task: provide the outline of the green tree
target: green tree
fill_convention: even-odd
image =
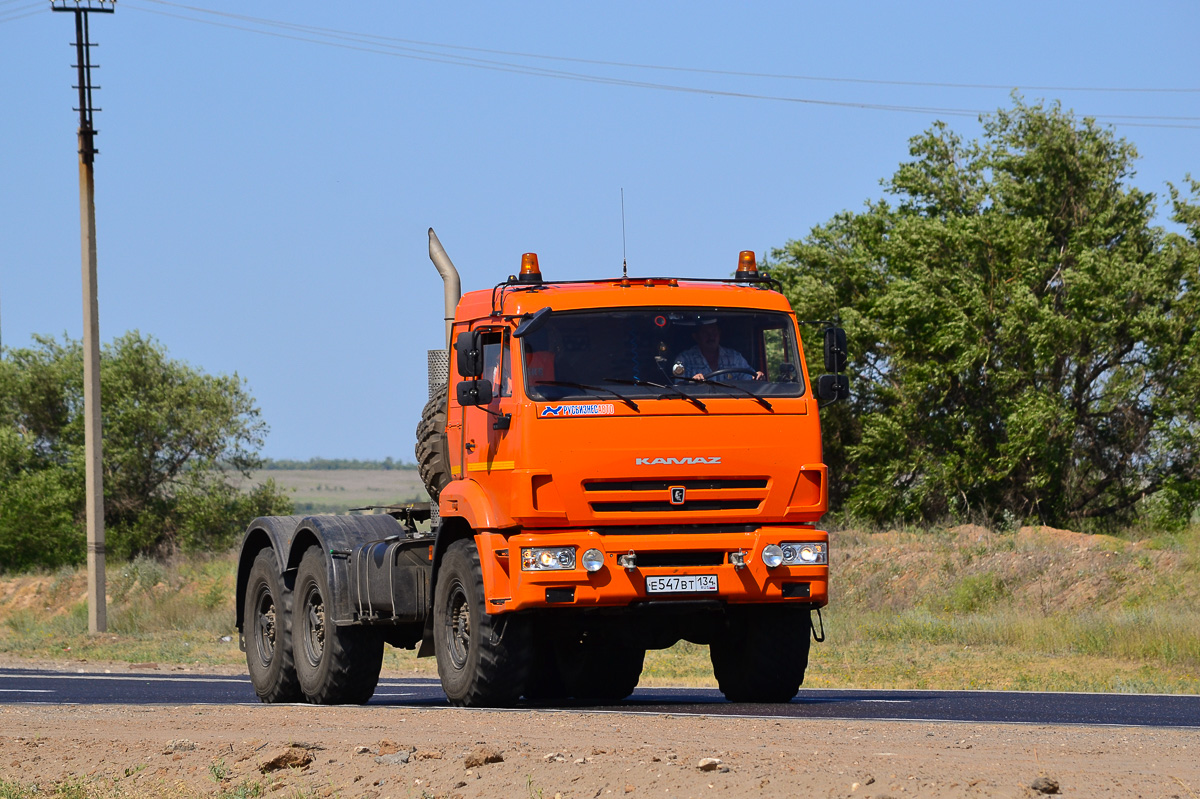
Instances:
[[[838,312],[850,336],[853,401],[825,413],[826,451],[836,478],[832,500],[853,513],[880,521],[1015,517],[1051,524],[1121,524],[1154,507],[1184,522],[1200,498],[1200,340],[1196,333],[1200,315],[1200,185],[1188,178],[1185,192],[1171,186],[1171,216],[1181,233],[1155,226],[1156,197],[1131,185],[1136,148],[1107,129],[1054,107],[1017,102],[983,121],[982,140],[965,143],[942,123],[909,141],[911,158],[884,185],[888,198],[869,201],[862,213],[843,213],[775,252],[775,272],[801,318],[825,318]]]
[[[291,502],[271,481],[243,493],[232,479],[257,467],[266,424],[239,376],[209,375],[171,358],[156,340],[131,331],[104,348],[101,363],[106,545],[117,558],[171,547],[206,548],[230,546],[249,520],[257,515],[291,512]],[[82,352],[77,341],[35,337],[33,347],[8,351],[0,367],[0,562],[7,568],[80,562],[84,555]]]

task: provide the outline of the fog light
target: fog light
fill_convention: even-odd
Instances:
[[[575,568],[575,546],[567,547],[525,547],[521,549],[522,570],[533,571],[556,570],[571,570]]]
[[[604,559],[603,553],[599,549],[592,548],[585,551],[582,556],[581,562],[586,571],[591,572],[597,572],[603,567]]]
[[[782,564],[784,560],[783,550],[779,545],[769,544],[762,550],[762,559],[764,564],[769,568],[775,568]]]

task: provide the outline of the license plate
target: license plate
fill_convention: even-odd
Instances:
[[[716,575],[672,575],[670,576],[647,576],[646,581],[646,593],[689,593],[716,592],[718,588]]]

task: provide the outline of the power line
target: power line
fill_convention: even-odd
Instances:
[[[387,43],[416,41],[357,33],[217,11],[160,0],[146,0],[151,3],[281,30],[270,30],[143,7],[127,2],[122,5],[147,13],[283,39],[426,62],[452,65],[484,70],[605,85],[742,99],[880,111],[966,117],[978,117],[990,111],[981,109],[827,100],[771,94],[677,85],[568,71],[421,49],[404,44]],[[1200,117],[1100,114],[1085,114],[1092,118],[1119,120],[1121,125],[1133,127],[1199,129]],[[500,53],[508,52],[428,43],[423,46]],[[585,60],[550,56],[528,56],[541,58],[599,63]],[[639,68],[639,65],[616,62],[601,62],[613,65]],[[964,84],[927,84],[945,86],[968,87]],[[900,82],[895,85],[926,85]],[[681,71],[705,71],[677,68]],[[989,88],[979,84],[973,88]]]
[[[839,83],[886,86],[897,86],[983,90],[1014,90],[1111,93],[1200,93],[1200,88],[1146,87],[1085,87],[1008,84],[982,84],[871,79],[725,70],[592,59],[465,46],[354,32],[219,11],[162,0],[145,0],[152,3],[275,27],[280,27],[322,35],[353,37],[358,39],[478,53],[593,65],[739,77],[749,77],[796,81]]]
[[[42,13],[46,10],[46,6],[44,2],[35,2],[21,7],[10,9],[0,12],[0,24],[30,17]]]

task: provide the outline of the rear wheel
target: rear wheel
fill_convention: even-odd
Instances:
[[[312,704],[363,704],[373,695],[380,675],[384,642],[377,632],[368,628],[336,625],[332,618],[332,596],[328,584],[328,574],[323,554],[315,547],[305,551],[297,574],[292,628],[297,678],[306,699]]]
[[[259,552],[254,561],[248,577],[243,616],[246,633],[246,653],[248,669],[255,692],[263,703],[291,702],[302,697],[293,660],[290,630],[292,594],[279,570],[272,549],[266,548]]]
[[[629,696],[637,686],[644,665],[645,649],[622,643],[595,639],[584,636],[580,641],[562,642],[558,645],[558,662],[563,681],[569,694],[582,701],[617,702]]]
[[[760,606],[752,608],[731,609],[727,629],[710,643],[710,655],[716,679],[723,694],[731,702],[786,703],[793,699],[803,681],[808,661],[811,633],[808,609],[794,606]]]
[[[478,552],[473,540],[463,539],[450,544],[444,555],[438,576],[434,602],[434,647],[441,684],[451,705],[471,707],[507,706],[513,704],[525,689],[530,669],[529,627],[527,618],[516,614],[487,615],[485,608],[482,576]]]
[[[524,695],[527,700],[538,702],[553,702],[563,700],[570,696],[569,689],[564,681],[558,661],[557,645],[540,630],[536,630],[531,647],[531,668]]]

